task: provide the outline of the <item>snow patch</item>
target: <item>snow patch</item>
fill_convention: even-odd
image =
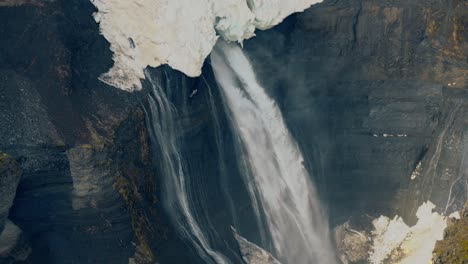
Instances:
[[[420,176],[422,169],[422,161],[420,161],[417,165],[415,169],[411,175],[410,178],[412,180],[416,179],[419,175]]]
[[[423,263],[429,263],[432,257],[432,252],[435,246],[436,241],[443,239],[443,232],[447,225],[447,218],[437,213],[432,211],[436,206],[428,201],[420,206],[416,214],[418,221],[416,225],[410,227],[398,216],[391,220],[383,216],[373,221],[374,231],[372,232],[373,238],[373,244],[368,261],[373,264],[388,263],[408,264]]]
[[[226,40],[239,43],[254,36],[255,28],[267,29],[276,25],[292,13],[302,11],[313,4],[321,2],[321,0],[166,0],[89,0],[99,9],[94,15],[95,21],[99,23],[101,33],[110,43],[113,54],[114,66],[106,73],[101,76],[100,80],[108,84],[124,90],[131,91],[141,89],[141,79],[146,78],[143,71],[147,66],[156,67],[165,64],[192,77],[199,76],[204,61],[211,51],[217,40],[218,35]]]
[[[374,132],[373,137],[386,137],[384,138],[391,137],[408,137],[408,135],[406,134],[386,134],[388,133],[380,134],[375,134]]]

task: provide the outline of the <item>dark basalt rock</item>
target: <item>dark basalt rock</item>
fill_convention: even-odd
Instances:
[[[273,30],[257,32],[257,37],[244,42],[245,49],[258,74],[258,78],[281,108],[287,124],[303,151],[306,165],[318,186],[324,204],[328,205],[332,226],[341,224],[358,215],[402,215],[409,225],[420,203],[429,199],[438,205],[437,211],[449,213],[460,209],[466,198],[466,156],[468,152],[467,37],[463,30],[467,26],[466,1],[432,0],[392,1],[330,0],[289,18]],[[96,78],[112,66],[112,55],[93,18],[94,6],[88,1],[4,1],[0,2],[0,149],[9,153],[23,173],[16,195],[14,184],[20,176],[8,178],[8,199],[0,199],[1,205],[14,203],[7,221],[5,212],[0,212],[2,227],[8,221],[10,233],[20,228],[23,234],[5,261],[28,263],[199,263],[195,253],[175,233],[161,206],[161,178],[157,169],[158,153],[152,153],[143,110],[147,91],[127,93],[101,83]],[[231,127],[208,62],[201,78],[189,78],[167,67],[149,70],[159,79],[170,79],[163,89],[178,112],[181,151],[199,208],[219,234],[214,240],[219,248],[235,259],[236,242],[229,227],[235,222],[238,230],[249,240],[271,252],[271,245],[262,244],[254,225],[251,204],[240,175]],[[27,260],[23,260],[29,244],[32,250]]]
[[[17,187],[21,178],[21,169],[18,163],[10,156],[5,153],[0,152],[0,235],[2,231],[9,213],[10,208],[12,207]]]
[[[29,256],[31,252],[31,248],[27,239],[24,233],[13,223],[9,220],[7,220],[3,231],[0,235],[0,263],[14,263],[20,261],[25,261]]]
[[[142,223],[142,210],[149,210],[149,205],[139,205],[136,195],[123,195],[125,187],[130,194],[135,190],[134,185],[121,185],[121,177],[127,177],[127,171],[133,169],[133,180],[146,178],[141,170],[134,170],[131,164],[138,156],[121,163],[117,149],[148,148],[148,144],[140,134],[144,129],[125,131],[127,137],[139,139],[123,141],[118,128],[130,123],[132,127],[144,127],[144,118],[131,118],[130,114],[139,111],[139,95],[126,93],[100,83],[96,78],[112,64],[111,55],[106,42],[99,34],[98,26],[92,18],[93,7],[89,1],[43,1],[41,5],[23,5],[12,7],[0,7],[0,15],[3,21],[0,30],[0,80],[0,149],[9,152],[23,172],[17,193],[15,186],[3,182],[4,176],[2,166],[1,205],[15,201],[9,217],[9,238],[21,245],[27,239],[32,250],[30,256],[25,261],[24,253],[27,248],[20,246],[11,249],[6,261],[19,261],[26,263],[128,263],[130,258],[137,259],[136,263],[154,263],[153,250],[143,240],[152,242],[153,236]],[[152,167],[141,162],[146,173]],[[19,237],[17,230],[16,224],[23,232]],[[1,209],[2,223],[6,215]],[[4,188],[8,188],[8,193],[4,193]]]
[[[232,229],[235,237],[239,244],[240,250],[242,254],[244,261],[248,264],[281,264],[275,257],[268,252],[256,245],[250,242],[238,234],[236,230],[233,227]]]
[[[288,19],[281,25],[268,32],[257,31],[257,37],[243,44],[262,82],[279,104],[291,131],[298,141],[306,158],[306,164],[314,176],[324,201],[328,202],[331,219],[334,224],[345,223],[349,217],[367,214],[374,216],[400,214],[408,224],[414,223],[416,209],[425,201],[430,200],[438,206],[437,211],[449,213],[461,209],[466,198],[466,163],[463,158],[468,148],[466,139],[468,107],[467,78],[467,41],[462,29],[468,24],[465,1],[382,1],[339,0],[326,1]],[[420,176],[410,180],[419,163]]]
[[[7,263],[16,260],[25,260],[28,256],[30,252],[30,248],[21,229],[8,219],[10,207],[12,207],[16,192],[16,190],[21,178],[22,171],[18,163],[10,156],[0,151],[0,263]]]

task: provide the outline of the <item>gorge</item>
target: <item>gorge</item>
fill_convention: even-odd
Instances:
[[[0,263],[276,263],[406,263],[430,261],[434,249],[434,262],[463,261],[463,246],[464,203],[468,199],[467,134],[468,124],[466,2],[459,0],[366,1],[356,0],[293,1],[282,7],[280,1],[197,1],[198,6],[189,1],[16,1],[0,1],[0,14],[3,19],[0,37]],[[456,253],[442,253],[449,247]]]

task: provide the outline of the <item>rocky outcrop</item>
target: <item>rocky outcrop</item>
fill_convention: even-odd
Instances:
[[[9,213],[10,208],[12,207],[16,192],[17,187],[21,178],[21,169],[19,165],[12,157],[5,153],[0,152],[0,233],[2,231]]]
[[[18,163],[10,156],[0,151],[0,263],[11,260],[21,261],[26,259],[30,252],[30,248],[21,229],[8,219],[9,211],[13,204],[14,199],[16,195],[16,190],[21,178],[21,169]]]
[[[156,176],[152,175],[152,181],[141,184],[140,179],[149,178],[143,174],[140,165],[147,172],[151,170],[146,151],[146,163],[139,161],[139,157],[124,156],[119,151],[129,152],[134,148],[150,149],[144,135],[140,135],[145,125],[138,105],[139,95],[129,96],[98,81],[97,77],[109,66],[111,55],[104,39],[100,37],[98,27],[92,19],[93,5],[87,1],[6,1],[25,4],[4,8],[0,3],[0,15],[5,22],[0,30],[2,35],[0,61],[0,149],[7,151],[18,163],[10,167],[12,158],[6,159],[0,155],[0,221],[5,222],[5,208],[9,209],[15,198],[4,232],[0,236],[0,255],[8,262],[23,261],[27,263],[127,263],[131,260],[137,263],[155,263],[155,244],[165,237],[148,229],[160,231],[161,227],[156,216],[148,212],[158,207],[144,195],[153,198]],[[16,190],[20,178],[4,177],[4,162],[11,168],[22,170],[22,179]],[[123,184],[127,171],[132,171],[132,183]],[[41,2],[47,3],[37,7],[26,3]],[[29,239],[30,253],[25,242],[25,236]],[[119,129],[126,126],[140,130]],[[132,117],[135,112],[140,112],[139,118]],[[151,195],[138,189],[145,188]]]
[[[323,199],[329,202],[331,219],[336,224],[341,224],[353,215],[401,215],[409,225],[416,223],[416,210],[425,200],[433,201],[440,213],[450,213],[461,209],[466,198],[466,192],[463,156],[468,146],[465,138],[468,112],[466,36],[460,28],[467,23],[467,16],[460,10],[466,10],[466,1],[424,1],[338,0],[323,2],[294,17],[271,31],[258,33],[255,39],[244,42],[244,47],[257,72],[259,80],[277,100],[289,127],[307,157],[305,165],[312,171]]]
[[[468,150],[467,125],[466,60],[465,1],[399,0],[393,1],[329,0],[287,20],[283,24],[244,43],[247,52],[262,83],[281,108],[288,126],[301,147],[306,159],[305,164],[314,177],[323,199],[328,204],[333,225],[341,224],[354,215],[402,215],[409,226],[416,221],[415,212],[421,202],[429,199],[437,205],[436,211],[449,213],[461,209],[466,198],[464,153]],[[1,27],[0,56],[0,147],[18,161],[23,173],[9,217],[7,237],[11,241],[23,241],[13,223],[28,237],[32,251],[25,263],[154,263],[198,263],[195,254],[172,233],[159,205],[160,178],[152,166],[143,111],[139,105],[145,91],[129,94],[103,84],[97,78],[112,66],[112,55],[91,14],[96,11],[89,1],[61,1],[3,1],[3,3],[48,3],[40,7],[33,5],[0,6]],[[173,76],[164,86],[171,103],[178,111],[182,128],[180,143],[198,210],[197,215],[208,220],[221,235],[212,237],[228,256],[235,258],[232,248],[238,248],[229,226],[235,223],[237,230],[256,244],[268,249],[257,236],[258,230],[252,223],[253,210],[240,176],[235,144],[216,85],[206,63],[203,77],[190,79],[165,67],[157,70],[161,76]],[[359,234],[351,232],[360,229],[352,223],[343,232],[345,239],[341,247],[354,250],[353,243],[367,245]],[[350,260],[363,259],[363,252],[353,252],[347,256]],[[7,246],[10,260],[17,259],[10,242]]]
[[[273,255],[260,247],[251,242],[239,235],[233,227],[232,229],[235,237],[239,244],[240,250],[242,254],[244,261],[248,264],[281,264]]]
[[[465,205],[464,209],[461,213],[461,219],[456,219],[452,218],[448,223],[448,225],[444,232],[444,239],[437,242],[434,250],[433,257],[433,264],[464,264],[468,263],[468,201]]]
[[[156,245],[165,239],[163,225],[160,219],[156,187],[156,175],[152,172],[147,135],[143,116],[140,109],[134,114],[114,125],[111,135],[97,133],[93,127],[89,127],[92,135],[87,144],[81,144],[68,149],[62,148],[40,148],[21,154],[22,166],[25,172],[12,214],[13,219],[25,230],[26,235],[37,234],[32,240],[32,253],[28,261],[35,263],[60,259],[65,262],[80,259],[86,259],[94,263],[123,263],[152,264],[156,262],[157,249]],[[14,241],[22,241],[22,236],[17,236],[14,227],[6,237],[11,241],[5,245],[14,245]],[[72,249],[84,244],[88,245],[84,255],[74,253]],[[31,225],[32,221],[40,224]],[[62,243],[59,248],[56,243]]]
[[[120,195],[129,213],[134,234],[133,242],[136,246],[135,254],[130,259],[131,263],[140,264],[151,264],[155,263],[160,252],[159,247],[167,237],[167,230],[161,216],[162,210],[158,195],[159,191],[159,181],[153,169],[148,132],[145,122],[143,111],[139,110],[130,115],[126,122],[119,126],[115,134],[115,142],[112,153],[116,153],[113,160],[116,166],[116,172],[113,179],[113,187]]]
[[[19,227],[9,220],[7,220],[3,231],[0,235],[0,263],[10,263],[27,260],[31,252],[31,248],[27,240],[26,236]]]
[[[372,234],[371,218],[368,216],[351,220],[334,228],[334,237],[339,259],[343,264],[367,262],[372,244]]]

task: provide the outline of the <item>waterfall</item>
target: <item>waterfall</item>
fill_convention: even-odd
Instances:
[[[160,80],[153,79],[150,73],[146,70],[145,75],[150,84],[150,93],[148,97],[148,106],[145,110],[146,121],[149,131],[149,135],[153,146],[154,152],[159,154],[158,157],[161,175],[163,178],[163,203],[166,211],[170,217],[173,225],[182,237],[189,241],[196,250],[205,263],[209,263],[226,264],[231,262],[226,257],[212,248],[208,239],[197,221],[192,209],[191,201],[194,197],[190,197],[189,186],[189,180],[185,175],[184,169],[179,151],[178,140],[177,136],[180,132],[176,119],[176,110],[168,100],[159,82]]]
[[[336,263],[329,235],[329,229],[326,218],[321,208],[316,191],[304,166],[303,156],[296,143],[290,135],[277,105],[266,93],[257,81],[254,71],[247,57],[237,45],[219,41],[211,56],[211,61],[216,80],[222,91],[233,125],[243,144],[246,151],[245,157],[251,168],[252,175],[245,175],[245,180],[256,188],[249,191],[253,201],[258,201],[258,206],[263,210],[268,229],[271,234],[274,253],[282,262],[292,264],[329,264]]]

